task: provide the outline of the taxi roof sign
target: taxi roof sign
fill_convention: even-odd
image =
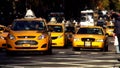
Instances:
[[[35,14],[34,13],[31,9],[28,9],[24,18],[36,18]]]
[[[81,13],[94,13],[94,11],[92,10],[85,10],[81,11]]]

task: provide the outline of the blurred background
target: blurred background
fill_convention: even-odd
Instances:
[[[48,18],[48,14],[51,12],[64,12],[66,20],[70,19],[71,18],[79,18],[80,16],[80,11],[86,9],[98,10],[102,10],[105,9],[109,11],[113,10],[114,11],[118,11],[119,13],[120,9],[120,0],[0,0],[0,24],[6,25],[6,26],[12,23],[12,21],[16,18],[20,18],[24,17],[25,14],[27,9],[32,9],[37,17],[42,17],[46,19]]]

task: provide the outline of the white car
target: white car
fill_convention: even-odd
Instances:
[[[89,16],[83,16],[82,18],[81,16],[80,25],[81,26],[94,26],[94,20]]]

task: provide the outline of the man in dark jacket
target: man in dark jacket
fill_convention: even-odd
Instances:
[[[118,39],[118,46],[119,52],[117,53],[120,53],[120,15],[118,18],[117,16],[116,22],[114,24],[115,27],[114,32]]]

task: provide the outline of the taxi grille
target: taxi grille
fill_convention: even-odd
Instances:
[[[35,38],[35,36],[18,36],[18,38]]]
[[[37,45],[39,43],[37,41],[31,40],[19,40],[14,43],[17,45],[28,44],[33,45]]]
[[[57,37],[50,37],[53,39],[57,39]]]
[[[96,40],[93,38],[83,38],[80,40],[85,41],[91,41],[92,42]]]
[[[14,47],[17,49],[37,49],[39,47]]]

